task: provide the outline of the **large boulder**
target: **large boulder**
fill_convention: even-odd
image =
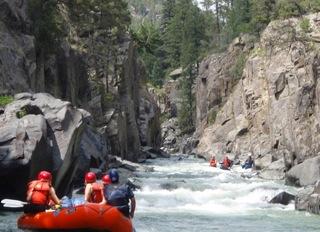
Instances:
[[[282,159],[280,159],[276,161],[271,163],[270,165],[260,171],[262,172],[259,173],[259,177],[264,178],[262,179],[277,180],[283,180],[285,177],[285,169],[284,160]]]
[[[303,186],[312,185],[316,183],[320,178],[320,156],[318,156],[313,158],[305,160],[304,162],[300,164],[295,166],[288,171],[286,175],[286,180],[287,184],[290,184],[298,186]]]
[[[308,207],[309,200],[309,196],[313,193],[313,187],[309,186],[308,187],[304,187],[304,188],[300,190],[296,196],[295,201],[295,209],[301,211],[307,211]]]
[[[104,138],[93,130],[90,125],[91,121],[89,112],[72,107],[71,103],[56,99],[50,95],[41,93],[35,94],[24,93],[15,95],[15,101],[5,107],[4,113],[0,115],[0,155],[1,159],[0,164],[0,198],[5,197],[16,197],[22,199],[25,195],[25,189],[27,181],[35,178],[38,172],[45,169],[52,172],[54,177],[54,185],[59,195],[69,194],[71,192],[75,174],[82,174],[90,168],[90,164],[94,163],[107,165],[107,147]]]
[[[295,209],[303,211],[307,211],[311,213],[318,214],[320,214],[320,181],[317,181],[315,187],[308,186],[299,191],[299,192],[295,200]]]

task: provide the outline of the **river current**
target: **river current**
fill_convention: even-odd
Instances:
[[[320,231],[320,217],[303,212],[294,211],[294,203],[284,206],[277,204],[269,204],[268,201],[277,194],[284,190],[295,195],[298,189],[286,186],[281,182],[263,180],[253,175],[251,170],[243,171],[240,166],[236,166],[230,171],[209,167],[208,162],[197,159],[187,158],[180,160],[176,157],[169,159],[151,161],[149,165],[154,168],[153,172],[145,173],[138,173],[138,178],[142,183],[143,188],[135,193],[138,200],[137,211],[134,221],[137,232],[180,232],[184,231],[195,232],[219,231],[224,232],[251,232],[255,231],[266,232],[303,232]]]
[[[206,161],[186,157],[182,159],[174,156],[168,159],[149,160],[147,164],[152,171],[148,172],[137,172],[137,182],[143,187],[135,192],[137,203],[137,208],[134,220],[134,224],[137,232],[214,232],[232,232],[303,232],[320,231],[320,217],[304,212],[295,211],[293,202],[287,206],[276,204],[269,204],[268,201],[278,193],[285,191],[295,194],[299,189],[287,186],[282,182],[261,180],[249,170],[244,171],[235,165],[231,171],[226,171],[210,167]],[[21,231],[16,228],[16,220],[20,213],[0,212],[0,231],[7,232]]]

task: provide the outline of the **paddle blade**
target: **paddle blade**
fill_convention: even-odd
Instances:
[[[3,204],[14,205],[23,205],[28,203],[26,202],[20,201],[18,200],[8,199],[5,199],[1,200],[2,205]]]
[[[18,205],[19,204],[13,204],[7,203],[3,205],[3,207],[8,208],[21,208],[24,206],[22,204]]]

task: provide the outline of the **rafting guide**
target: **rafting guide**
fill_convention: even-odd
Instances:
[[[109,173],[109,176],[111,180],[111,184],[105,186],[104,191],[105,198],[107,201],[107,203],[113,206],[116,206],[125,216],[133,218],[136,206],[136,201],[133,193],[130,186],[126,184],[120,185],[119,184],[119,175],[117,170],[115,169],[111,169]],[[130,207],[129,205],[130,202]]]

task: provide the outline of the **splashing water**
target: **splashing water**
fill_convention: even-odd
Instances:
[[[149,164],[154,168],[154,172],[144,173],[137,173],[139,180],[142,184],[142,189],[136,192],[137,208],[134,222],[137,232],[165,232],[188,231],[192,232],[219,231],[235,231],[239,232],[258,231],[274,232],[279,231],[320,231],[319,217],[294,210],[294,202],[286,206],[278,204],[271,204],[267,202],[283,190],[296,195],[298,189],[284,185],[281,181],[268,181],[260,179],[249,170],[243,170],[236,166],[230,171],[209,167],[208,163],[197,159],[187,158],[179,161],[174,157],[170,159],[161,159],[153,161]]]
[[[287,186],[282,182],[262,180],[252,174],[250,170],[243,171],[240,167],[235,167],[230,171],[226,171],[209,167],[207,162],[197,159],[187,158],[179,161],[175,156],[174,158],[153,160],[148,165],[153,167],[154,171],[146,173],[137,173],[138,179],[142,184],[142,189],[135,192],[137,203],[137,208],[134,220],[134,224],[137,232],[220,232],[315,232],[320,230],[319,216],[301,212],[295,211],[293,202],[287,206],[276,204],[269,204],[268,201],[277,194],[283,191],[295,194],[299,189]],[[21,213],[0,212],[0,232],[17,232],[16,220]]]

